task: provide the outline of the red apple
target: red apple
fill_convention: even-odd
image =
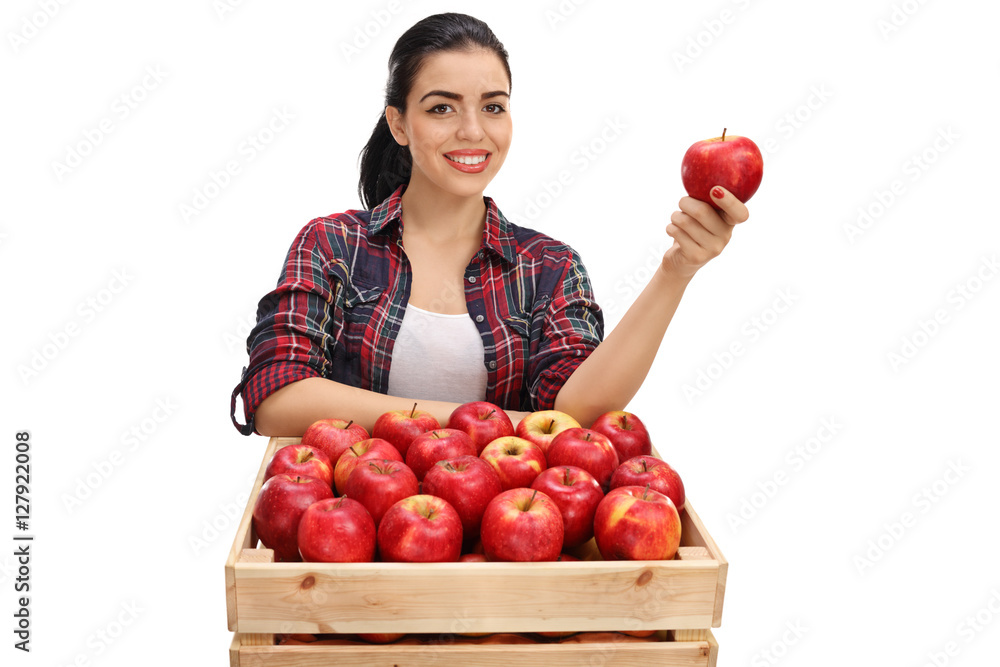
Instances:
[[[254,506],[253,515],[253,525],[258,537],[265,547],[274,550],[275,560],[279,562],[297,562],[301,560],[298,549],[297,536],[299,522],[303,514],[310,505],[320,500],[333,497],[333,493],[330,487],[322,481],[312,477],[278,474],[266,481],[261,488]]]
[[[319,479],[332,488],[333,476],[333,467],[329,458],[322,450],[306,445],[290,445],[277,450],[265,470],[265,480],[278,474],[287,474],[313,477]]]
[[[361,503],[353,499],[341,497],[324,499],[310,505],[302,515],[297,532],[298,549],[303,560],[309,562],[371,562],[374,558],[376,539],[376,528],[372,517]]]
[[[596,544],[604,560],[668,560],[673,558],[679,546],[681,534],[681,526],[679,514],[673,503],[667,496],[647,487],[625,486],[610,490],[597,508],[594,525]]]
[[[524,417],[516,426],[515,433],[518,437],[531,441],[537,445],[546,453],[551,442],[558,433],[569,428],[577,428],[581,426],[574,418],[567,414],[556,410],[546,410],[533,412]]]
[[[355,636],[360,640],[371,643],[380,644],[385,644],[397,641],[405,636],[405,633],[359,633]]]
[[[463,538],[461,518],[446,500],[422,493],[400,500],[387,510],[377,531],[378,550],[384,562],[457,562],[460,556]]]
[[[719,209],[710,195],[711,189],[717,185],[724,187],[742,202],[748,201],[757,190],[762,180],[763,160],[760,151],[754,142],[745,137],[732,135],[727,137],[724,128],[723,136],[696,142],[687,150],[682,160],[681,176],[684,187],[691,197],[707,202]]]
[[[476,455],[480,454],[488,443],[500,437],[514,435],[514,427],[508,415],[499,407],[491,403],[483,401],[464,403],[454,409],[448,421],[447,428],[455,428],[466,432],[472,439],[476,447]]]
[[[543,471],[531,484],[531,488],[544,492],[559,508],[563,521],[564,529],[563,548],[573,548],[586,542],[593,537],[593,524],[596,508],[605,495],[594,477],[583,469],[573,466],[557,466]]]
[[[423,480],[428,471],[439,461],[465,455],[476,455],[476,448],[471,439],[464,431],[450,428],[432,430],[418,436],[411,442],[406,454],[406,461],[419,480]]]
[[[331,465],[335,466],[341,454],[351,445],[369,438],[369,434],[364,427],[351,421],[340,419],[323,419],[315,422],[308,427],[301,438],[301,444],[308,445],[324,451],[330,459]]]
[[[488,562],[484,554],[478,553],[468,553],[466,554],[462,554],[459,559],[459,562]]]
[[[680,476],[670,465],[658,458],[651,456],[637,456],[626,461],[616,469],[611,478],[610,487],[615,488],[623,486],[640,486],[644,487],[649,484],[650,488],[668,496],[679,511],[683,508],[685,501],[685,492],[683,483]]]
[[[607,436],[617,452],[619,465],[632,457],[651,454],[652,448],[651,440],[647,429],[638,417],[632,413],[624,411],[611,411],[600,416],[590,428]]]
[[[371,459],[359,461],[347,479],[343,496],[357,500],[365,507],[377,527],[388,508],[400,500],[419,493],[419,482],[410,468],[403,462],[383,459],[377,460]]]
[[[515,488],[500,493],[489,503],[483,517],[481,533],[485,556],[491,561],[556,561],[561,555],[563,532],[562,518],[558,507],[545,493],[529,488]]]
[[[399,451],[405,461],[408,447],[415,437],[428,431],[441,428],[440,423],[434,415],[428,412],[416,409],[417,403],[414,403],[413,408],[409,410],[393,410],[380,415],[373,426],[372,437],[385,439],[393,444]]]
[[[592,474],[603,489],[607,488],[614,470],[618,465],[618,454],[606,435],[585,428],[570,428],[558,434],[550,445],[547,459],[549,467],[569,465],[581,468]]]
[[[482,517],[489,502],[502,491],[501,481],[497,473],[491,465],[474,455],[464,455],[436,462],[425,475],[422,484],[422,493],[439,497],[449,502],[461,518],[464,538],[466,542],[478,539]]]
[[[499,476],[503,491],[520,487],[528,487],[547,465],[545,456],[540,447],[532,442],[516,436],[505,436],[492,441],[480,452],[480,458],[493,467]]]
[[[361,460],[378,460],[383,459],[397,461],[402,461],[402,457],[393,445],[387,441],[375,438],[370,438],[351,445],[343,453],[335,465],[334,472],[334,482],[337,493],[343,495],[347,481],[351,473]]]

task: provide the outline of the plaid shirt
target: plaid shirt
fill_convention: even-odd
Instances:
[[[323,377],[372,391],[386,393],[393,348],[409,296],[412,274],[402,248],[401,197],[405,184],[371,211],[355,210],[313,220],[300,231],[289,250],[277,287],[259,301],[256,324],[247,341],[250,361],[232,395],[231,414],[234,423],[246,436],[253,432],[253,415],[264,398],[289,383],[311,377]],[[485,400],[506,409],[528,411],[551,409],[562,385],[603,338],[603,315],[594,300],[588,275],[578,255],[568,246],[532,230],[519,227],[506,220],[490,197],[484,197],[487,214],[482,246],[466,268],[463,285],[467,308],[482,337],[488,378]],[[247,427],[235,420],[236,398],[242,392]]]

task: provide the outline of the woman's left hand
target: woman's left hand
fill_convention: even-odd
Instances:
[[[688,279],[711,259],[719,255],[730,239],[734,226],[748,220],[749,212],[745,205],[726,189],[716,185],[712,190],[713,199],[722,210],[717,210],[707,203],[688,196],[683,197],[679,203],[680,210],[672,214],[665,232],[675,241],[662,258],[662,266],[666,272]],[[721,197],[714,196],[721,192]]]

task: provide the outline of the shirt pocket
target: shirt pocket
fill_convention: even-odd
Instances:
[[[345,285],[344,298],[344,335],[351,343],[350,347],[354,349],[363,341],[370,345],[374,342],[375,321],[378,303],[384,291],[383,287],[371,286],[350,282]]]

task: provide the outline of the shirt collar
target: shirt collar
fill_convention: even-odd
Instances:
[[[482,247],[493,252],[511,264],[516,262],[516,242],[511,232],[511,225],[499,210],[492,198],[483,196],[487,209],[487,213]],[[407,184],[402,184],[387,199],[373,209],[367,229],[367,235],[371,237],[378,234],[387,233],[394,223],[400,223],[402,209],[401,198]]]

